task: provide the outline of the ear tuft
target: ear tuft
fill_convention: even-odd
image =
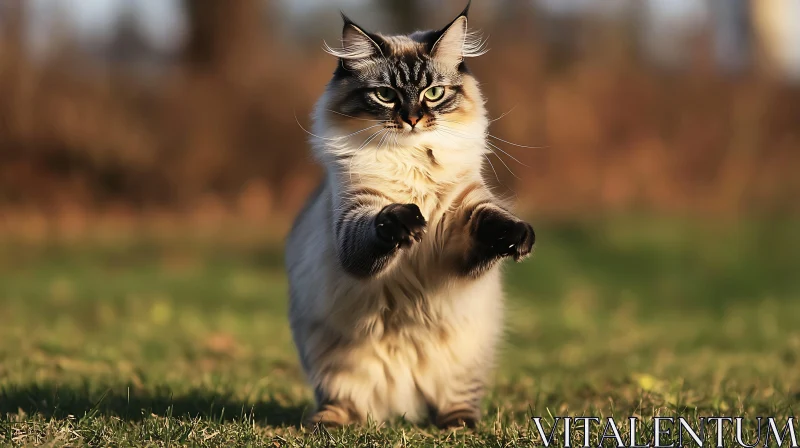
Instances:
[[[451,66],[456,66],[463,61],[463,51],[465,40],[467,33],[467,16],[460,16],[447,26],[443,31],[431,50],[431,55],[433,58]]]
[[[463,57],[477,57],[486,54],[489,50],[487,46],[487,41],[483,39],[480,33],[468,30],[464,40]]]
[[[484,54],[489,51],[486,47],[486,43],[479,34],[468,31],[468,22],[466,14],[469,7],[469,4],[463,13],[440,32],[440,36],[433,46],[431,52],[431,56],[445,64],[455,67],[459,65],[465,57],[476,57]]]
[[[324,43],[324,51],[334,56],[343,60],[343,62],[365,59],[377,56],[382,55],[382,51],[373,38],[351,20],[343,13],[341,13],[344,24],[342,34],[342,48],[335,49]]]

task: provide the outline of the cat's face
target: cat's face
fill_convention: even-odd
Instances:
[[[328,87],[328,99],[326,106],[327,119],[352,130],[372,124],[398,137],[409,137],[437,131],[442,135],[458,133],[458,129],[483,115],[483,101],[475,80],[466,67],[463,58],[477,56],[483,53],[482,42],[468,32],[466,10],[442,30],[419,32],[410,35],[390,36],[368,33],[346,18],[342,38],[343,48],[334,50],[328,46],[327,51],[339,58],[339,65]]]

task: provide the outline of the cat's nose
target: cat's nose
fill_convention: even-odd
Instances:
[[[403,119],[406,122],[413,128],[411,129],[415,128],[416,124],[420,121],[423,116],[422,112],[420,111],[416,111],[418,112],[413,112],[409,114],[404,114]]]

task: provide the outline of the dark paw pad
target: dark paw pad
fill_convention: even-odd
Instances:
[[[531,225],[511,217],[500,211],[489,208],[485,208],[478,211],[475,217],[474,232],[475,239],[488,252],[499,257],[512,256],[516,261],[520,261],[530,254],[535,241],[535,234]]]
[[[427,224],[418,206],[414,204],[391,204],[383,208],[376,218],[376,231],[379,238],[383,241],[390,245],[398,247],[409,247],[414,241],[419,242],[426,231]]]

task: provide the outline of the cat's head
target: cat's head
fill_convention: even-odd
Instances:
[[[469,4],[466,9],[447,25],[439,30],[419,31],[409,35],[384,35],[367,31],[343,15],[342,48],[335,49],[326,45],[326,51],[338,58],[338,66],[327,89],[323,109],[317,112],[324,115],[325,121],[345,131],[355,131],[368,125],[377,125],[374,130],[384,129],[395,139],[414,138],[435,133],[440,136],[464,134],[464,128],[485,127],[485,110],[477,82],[466,66],[465,59],[485,54],[484,42],[467,28]]]

